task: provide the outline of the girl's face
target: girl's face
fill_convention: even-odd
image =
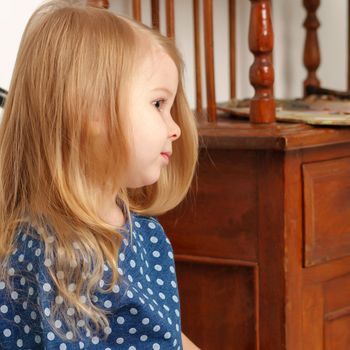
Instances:
[[[160,50],[145,54],[137,68],[136,73],[132,80],[128,106],[126,114],[132,131],[132,145],[130,161],[126,174],[126,187],[131,188],[135,188],[153,184],[159,179],[161,169],[171,162],[172,143],[180,137],[181,132],[179,127],[174,121],[170,113],[171,107],[174,101],[178,84],[178,72],[175,64],[169,55]],[[168,158],[164,153],[169,154]]]

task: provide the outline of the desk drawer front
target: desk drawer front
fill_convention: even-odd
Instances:
[[[302,169],[303,180],[304,212],[304,265],[309,266],[350,255],[350,158],[342,158],[326,161],[303,164]]]

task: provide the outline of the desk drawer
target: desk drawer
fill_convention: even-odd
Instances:
[[[304,232],[304,266],[312,266],[327,261],[350,255],[350,158],[342,158],[326,161],[303,164],[302,168],[303,184],[303,190]]]

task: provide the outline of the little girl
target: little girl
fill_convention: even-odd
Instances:
[[[183,61],[172,41],[143,25],[105,10],[89,7],[72,0],[58,0],[45,3],[30,17],[21,42],[0,129],[0,349],[155,349],[199,349],[181,333],[180,305],[172,247],[161,226],[155,217],[170,210],[180,203],[189,189],[196,165],[198,145],[195,120],[185,97],[183,83]]]

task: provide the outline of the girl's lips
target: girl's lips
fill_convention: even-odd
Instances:
[[[171,154],[170,152],[162,152],[161,155],[168,161],[169,161]]]

